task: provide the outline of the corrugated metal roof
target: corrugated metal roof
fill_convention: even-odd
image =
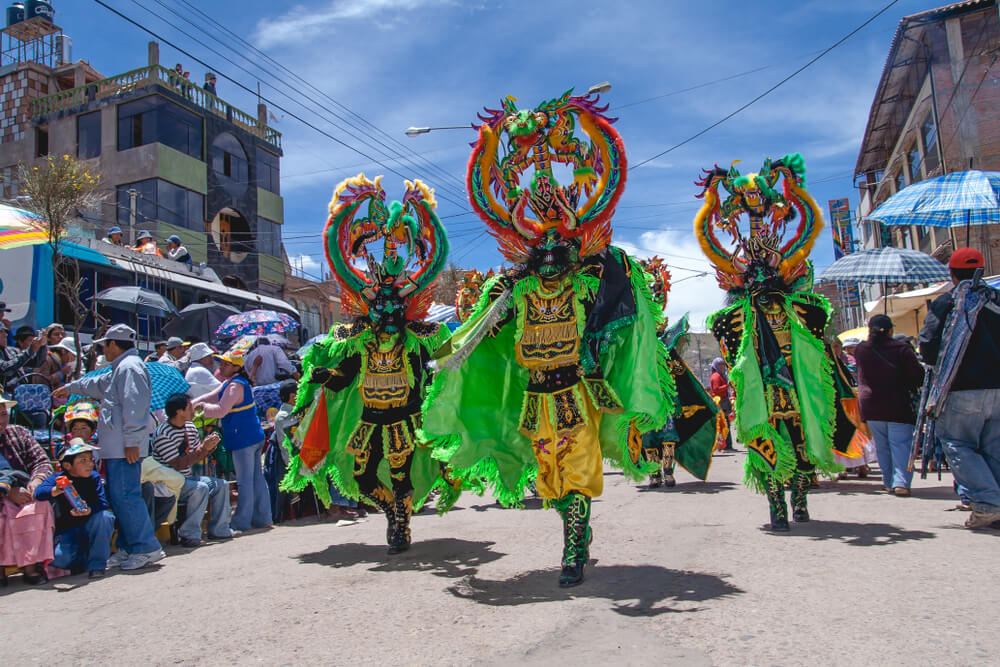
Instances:
[[[898,71],[893,66],[900,54],[901,44],[906,43],[902,36],[912,26],[941,21],[955,14],[979,10],[997,5],[997,0],[966,0],[902,17],[893,36],[872,105],[860,148],[855,170],[855,176],[883,167],[887,155],[869,159],[870,154],[882,148],[872,146],[881,132],[874,132],[882,106],[879,101],[888,97],[887,92],[891,85],[894,71]],[[910,42],[915,51],[918,47]]]

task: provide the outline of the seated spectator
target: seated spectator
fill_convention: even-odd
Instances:
[[[244,366],[251,381],[257,386],[272,384],[289,378],[298,377],[295,369],[283,351],[279,346],[272,344],[266,336],[260,336],[246,355],[244,361]]]
[[[43,330],[43,337],[46,341],[46,345],[50,347],[57,345],[65,338],[65,328],[60,323],[52,323]]]
[[[76,437],[88,444],[97,445],[97,428],[99,412],[99,405],[87,400],[80,400],[68,406],[64,415],[64,422],[67,442]]]
[[[6,324],[0,324],[0,380],[3,384],[3,390],[10,392],[15,387],[29,381],[28,376],[32,369],[41,364],[45,357],[45,351],[44,340],[36,335],[30,327],[21,327],[15,336],[16,347],[9,348],[7,338],[8,328]]]
[[[214,352],[206,343],[196,343],[190,347],[187,357],[191,363],[185,375],[185,380],[189,383],[190,387],[187,393],[192,399],[216,390],[221,386],[221,382],[217,379],[213,373],[215,366]]]
[[[119,246],[124,246],[123,238],[122,237],[123,233],[120,227],[116,226],[112,226],[108,231],[108,233],[106,237],[102,239],[103,242]]]
[[[136,243],[134,250],[141,253],[154,255],[159,257],[163,256],[157,245],[155,240],[150,232],[146,230],[141,230],[136,239]]]
[[[177,504],[185,481],[181,474],[169,467],[162,464],[152,456],[142,458],[140,481],[142,485],[152,484],[153,488],[155,501],[150,508],[150,501],[146,501],[154,531],[163,523],[173,524],[176,520],[177,514]],[[159,506],[169,504],[165,518],[161,513]]]
[[[26,583],[34,585],[44,582],[46,578],[39,565],[53,558],[53,513],[50,503],[34,501],[34,493],[40,484],[54,472],[44,451],[26,428],[9,424],[9,411],[17,403],[0,396],[0,456],[11,471],[19,471],[21,475],[7,474],[10,486],[0,501],[0,567],[13,566],[23,568]],[[15,476],[19,481],[9,480]]]
[[[190,366],[190,361],[186,354],[183,340],[178,337],[170,337],[166,343],[166,352],[157,361],[175,367],[184,375]]]
[[[46,353],[44,362],[36,368],[31,380],[37,384],[45,384],[51,390],[75,379],[74,374],[76,363],[76,352],[73,338],[64,338],[56,344],[50,344]]]
[[[176,235],[171,235],[166,239],[167,247],[167,258],[179,262],[191,265],[193,261],[187,249],[183,246],[180,238]]]
[[[186,518],[178,529],[181,545],[190,548],[200,546],[202,536],[202,522],[207,508],[211,505],[211,512],[207,531],[208,539],[223,540],[232,538],[234,534],[230,527],[231,508],[227,483],[221,479],[193,474],[191,466],[208,458],[216,448],[220,440],[219,434],[211,434],[199,442],[198,431],[193,422],[194,410],[191,400],[187,395],[178,393],[168,397],[165,407],[168,421],[160,425],[154,433],[151,450],[153,457],[181,473],[185,479],[178,501],[186,504]]]
[[[167,351],[167,341],[160,341],[155,343],[154,347],[154,351],[147,355],[144,359],[145,362],[158,361]]]
[[[85,568],[92,579],[104,576],[110,554],[111,538],[114,531],[115,518],[106,499],[103,480],[95,468],[94,452],[98,448],[80,439],[72,439],[60,457],[62,472],[52,474],[35,489],[34,498],[40,501],[51,501],[56,508],[54,556],[52,566],[73,571],[79,567]],[[67,497],[66,490],[58,485],[59,477],[66,477],[87,507],[82,510],[76,509]]]

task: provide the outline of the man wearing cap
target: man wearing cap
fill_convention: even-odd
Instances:
[[[935,364],[934,390],[940,388],[941,394],[932,406],[932,416],[937,416],[937,436],[956,480],[965,490],[974,510],[965,524],[970,529],[985,529],[1000,521],[1000,373],[996,372],[1000,364],[1000,293],[982,283],[972,284],[976,271],[984,267],[983,254],[972,248],[960,248],[953,253],[949,262],[952,280],[957,286],[949,293],[938,297],[930,306],[919,337],[921,353],[926,363]]]
[[[205,394],[216,391],[222,384],[214,375],[215,360],[213,351],[206,343],[195,343],[189,350],[187,356],[190,361],[190,365],[185,375],[185,379],[190,385],[187,395],[192,398],[196,398]]]
[[[188,370],[190,363],[189,357],[186,357],[184,343],[182,339],[178,337],[170,337],[166,343],[166,352],[157,361],[177,368],[183,375]]]
[[[18,330],[18,345],[12,348],[8,346],[8,326],[0,321],[0,382],[4,391],[12,391],[15,386],[27,382],[27,374],[31,368],[43,359],[44,339],[34,335],[34,331],[27,327],[30,336],[22,336],[24,327]]]
[[[108,231],[108,235],[102,239],[103,242],[119,246],[125,246],[122,237],[123,233],[120,227],[116,226],[112,226]]]
[[[147,355],[144,361],[148,362],[153,361],[158,361],[167,351],[167,341],[159,341],[154,344],[154,351]]]
[[[0,395],[0,458],[6,461],[12,470],[20,472],[23,485],[13,485],[0,494],[0,566],[15,566],[23,568],[25,580],[33,585],[43,582],[46,577],[37,565],[53,558],[53,512],[48,503],[36,502],[33,496],[35,489],[54,471],[47,456],[25,427],[9,424],[9,411],[18,403]]]
[[[112,371],[95,377],[85,377],[68,384],[53,392],[54,399],[77,394],[101,400],[98,428],[98,435],[106,472],[108,498],[119,523],[118,552],[108,561],[108,566],[130,570],[142,568],[161,559],[165,556],[156,538],[141,493],[141,459],[148,455],[149,441],[152,425],[150,414],[151,382],[149,373],[135,349],[136,332],[125,324],[118,324],[109,328],[105,336],[95,342],[104,344],[104,353],[112,367]]]
[[[167,258],[179,262],[191,265],[193,261],[187,249],[182,244],[180,237],[176,235],[171,235],[166,239],[167,247]]]
[[[61,472],[52,474],[35,489],[34,498],[40,501],[49,501],[61,509],[55,524],[55,540],[53,566],[63,569],[85,568],[92,579],[104,576],[110,554],[111,539],[114,531],[115,517],[109,510],[103,479],[95,469],[95,453],[99,448],[74,437],[60,456]],[[64,487],[61,478],[70,483]]]

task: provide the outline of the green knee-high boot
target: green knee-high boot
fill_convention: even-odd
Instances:
[[[657,469],[649,475],[649,488],[657,488],[663,485],[661,454],[662,455],[660,448],[656,447],[643,448],[643,455],[647,462],[658,464]]]
[[[572,492],[552,503],[563,518],[564,526],[564,547],[562,561],[562,568],[559,580],[560,587],[576,586],[584,580],[584,567],[589,557],[589,545],[592,539],[592,532],[589,526],[591,511],[591,498],[577,492]]]
[[[771,530],[776,531],[789,531],[788,513],[783,484],[773,476],[768,476],[766,490],[770,508],[770,522]]]
[[[792,481],[791,494],[791,503],[793,515],[793,520],[797,522],[808,522],[810,519],[807,503],[807,496],[808,490],[811,484],[811,474],[798,470],[794,474]]]

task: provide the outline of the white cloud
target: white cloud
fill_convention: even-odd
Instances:
[[[259,22],[252,39],[259,48],[269,48],[279,45],[300,43],[304,40],[316,37],[329,30],[337,23],[370,19],[384,21],[388,12],[409,12],[429,6],[452,4],[452,0],[333,0],[326,8],[317,10],[298,4],[277,19],[266,19]]]
[[[302,253],[291,257],[290,260],[294,269],[299,269],[309,277],[318,278],[321,274],[320,272],[321,266],[320,262],[311,255]]]
[[[704,325],[708,315],[722,306],[726,294],[718,287],[713,267],[702,254],[697,241],[690,232],[665,230],[643,232],[635,243],[617,238],[614,243],[634,257],[647,258],[658,255],[665,259],[672,275],[672,288],[668,295],[666,314],[674,322],[688,312],[692,331],[701,332],[706,330]]]

